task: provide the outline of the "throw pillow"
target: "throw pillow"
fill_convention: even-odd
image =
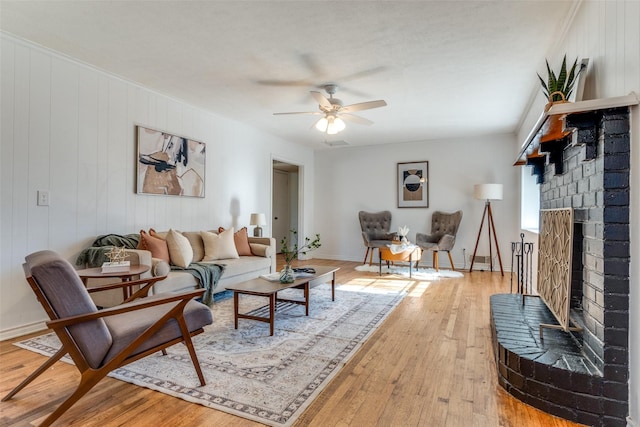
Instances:
[[[143,230],[140,230],[140,249],[144,249],[150,251],[153,258],[157,258],[167,262],[168,263],[170,262],[170,258],[168,249],[166,241],[157,237],[152,236]]]
[[[248,228],[244,227],[234,233],[234,240],[237,252],[239,256],[249,256],[253,255],[249,243],[247,229]],[[219,227],[218,232],[221,233],[225,231],[224,227]]]
[[[171,263],[177,266],[185,268],[189,266],[193,259],[193,250],[187,238],[180,233],[170,228],[166,236],[166,240],[169,252]]]
[[[154,237],[156,237],[165,240],[168,233],[168,231],[161,232],[157,232],[152,228],[149,229],[149,234]]]
[[[230,229],[218,234],[205,231],[200,231],[204,242],[205,253],[203,261],[209,261],[223,259],[239,258],[235,245],[233,237],[233,228]]]
[[[192,262],[198,262],[203,260],[204,254],[204,243],[200,232],[182,232],[182,235],[187,238],[192,248],[193,252],[193,258]]]
[[[152,274],[155,277],[164,276],[168,275],[170,271],[170,267],[168,263],[164,261],[160,260],[155,262],[154,262]]]

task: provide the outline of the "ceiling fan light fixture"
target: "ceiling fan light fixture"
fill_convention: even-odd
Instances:
[[[328,121],[326,117],[322,117],[321,119],[316,122],[315,127],[318,131],[322,132],[326,132],[328,129]]]
[[[345,129],[346,125],[342,119],[333,115],[329,114],[318,121],[315,126],[317,130],[318,130],[329,135],[334,135],[340,132]]]
[[[331,122],[329,127],[333,127],[334,134],[340,132],[345,129],[346,126],[344,121],[339,117],[335,117],[332,124]],[[330,131],[326,132],[329,133],[329,132]]]

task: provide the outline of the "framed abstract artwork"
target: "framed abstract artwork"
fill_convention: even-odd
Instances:
[[[398,208],[429,208],[428,198],[429,194],[428,189],[428,161],[421,161],[419,162],[406,162],[397,164],[397,204]]]
[[[205,178],[206,144],[176,135],[140,126],[137,126],[137,194],[148,194],[198,197],[205,198]]]

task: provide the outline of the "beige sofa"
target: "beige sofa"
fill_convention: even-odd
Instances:
[[[276,243],[274,238],[260,237],[249,237],[248,238],[253,256],[243,256],[233,259],[219,259],[212,261],[198,261],[209,263],[225,265],[222,275],[213,291],[214,294],[224,291],[227,286],[235,284],[258,277],[262,275],[276,272]],[[170,265],[164,261],[153,257],[149,250],[139,249],[126,249],[130,263],[150,266],[150,270],[140,277],[160,276],[166,274],[167,278],[154,284],[151,294],[182,291],[201,287],[198,279],[189,272],[170,270]],[[110,307],[121,303],[123,299],[121,291],[103,292],[91,295],[97,306]],[[89,279],[87,286],[90,287],[110,282],[106,279]],[[195,254],[203,251],[201,247],[193,247],[200,244],[190,241]],[[189,233],[193,235],[198,233]]]

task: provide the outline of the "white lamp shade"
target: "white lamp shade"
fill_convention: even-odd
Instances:
[[[266,218],[265,214],[261,213],[252,213],[250,219],[250,225],[255,226],[259,226],[266,225]]]
[[[480,200],[503,200],[503,184],[487,183],[489,184],[480,184],[474,185],[474,198]]]

